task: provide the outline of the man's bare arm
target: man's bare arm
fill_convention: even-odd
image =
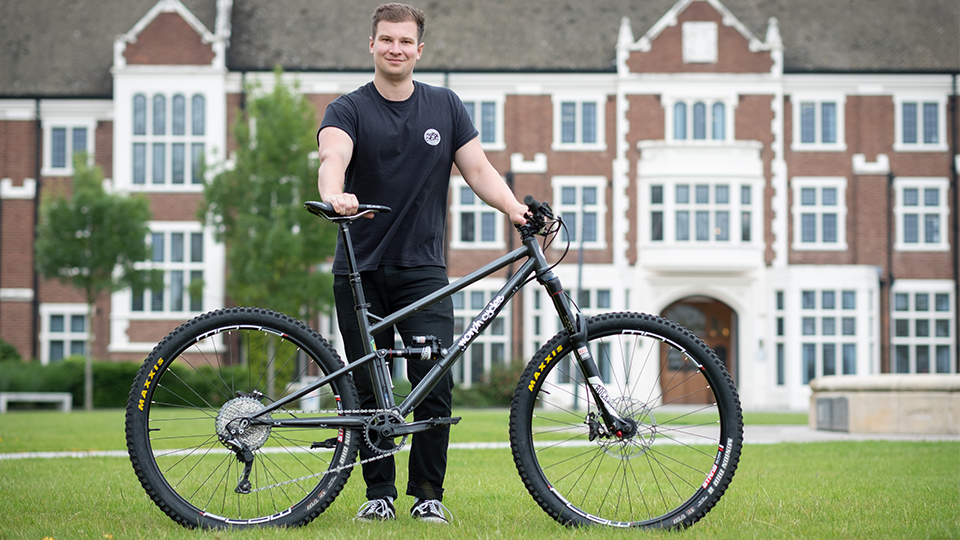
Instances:
[[[480,145],[479,138],[475,138],[457,150],[455,157],[455,162],[463,177],[467,183],[484,202],[506,214],[514,224],[523,224],[527,222],[523,215],[528,211],[527,206],[518,201],[516,197],[493,166],[489,162]]]
[[[347,133],[337,127],[326,127],[319,132],[318,139],[320,166],[318,170],[318,190],[322,201],[332,204],[336,212],[342,215],[350,215],[357,213],[358,201],[356,196],[350,193],[344,193],[343,188],[345,173],[353,152],[353,141]]]

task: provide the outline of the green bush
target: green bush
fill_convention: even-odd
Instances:
[[[16,361],[0,362],[0,391],[15,392],[68,392],[72,394],[74,407],[82,407],[84,394],[84,358],[72,357],[63,361],[44,366],[35,361]],[[495,365],[484,381],[473,384],[470,388],[454,387],[453,403],[457,407],[480,408],[509,406],[523,367],[522,363],[515,362],[507,365]],[[93,403],[95,408],[125,408],[135,377],[142,364],[131,362],[93,362],[94,390]],[[175,376],[165,378],[162,395],[158,394],[155,398],[167,402],[183,401],[185,395],[194,400],[193,389],[210,388],[209,382],[219,379],[240,381],[247,379],[247,366],[233,367],[234,372],[215,375],[210,367],[194,368],[176,365],[171,368]],[[217,406],[229,398],[212,387],[209,395],[197,396],[195,401]],[[410,392],[410,384],[405,381],[395,381],[398,402]]]
[[[0,362],[0,391],[11,392],[69,392],[73,394],[73,406],[82,406],[83,400],[83,360],[67,359],[69,360],[45,366],[35,361],[18,361]]]
[[[11,360],[23,360],[18,350],[11,344],[7,342],[0,338],[0,362]]]
[[[84,394],[84,359],[80,357],[72,357],[63,361],[44,366],[37,362],[0,362],[0,391],[15,392],[68,392],[72,394],[74,407],[82,407]],[[133,382],[141,364],[130,362],[93,362],[94,391],[93,402],[94,408],[122,408],[126,406]],[[170,391],[187,393],[182,387],[190,384],[195,388],[204,388],[209,386],[202,383],[202,378],[216,380],[209,370],[196,370],[179,366],[172,368],[176,377],[168,380],[165,385]],[[210,396],[201,396],[211,404],[215,405],[224,401],[223,395],[212,391]]]

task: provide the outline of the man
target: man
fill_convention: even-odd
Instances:
[[[481,151],[478,135],[463,104],[452,91],[413,81],[413,68],[423,52],[424,12],[403,4],[385,4],[374,11],[369,46],[375,69],[373,82],[337,99],[327,108],[318,136],[321,165],[317,174],[320,197],[342,215],[356,214],[359,202],[390,205],[393,212],[354,222],[351,231],[366,299],[372,313],[383,316],[404,307],[447,284],[443,248],[449,180],[454,162],[462,176],[482,200],[509,216],[514,224],[524,224],[527,207],[519,202]],[[410,515],[424,521],[448,523],[448,511],[442,504],[449,425],[413,435],[407,494],[416,498]],[[392,456],[363,464],[367,501],[356,514],[359,520],[395,519],[396,467]],[[353,361],[364,355],[342,244],[339,240],[333,268],[337,314],[348,360]],[[438,337],[445,348],[453,344],[453,312],[451,302],[445,300],[399,323],[396,328],[409,347],[412,336],[431,335]],[[449,372],[414,412],[415,421],[451,416],[452,376]],[[353,372],[364,409],[376,408],[367,369]],[[407,375],[415,386],[433,365],[428,361],[408,361]],[[394,348],[392,331],[375,336],[377,348]],[[377,455],[364,444],[361,448],[362,459]]]

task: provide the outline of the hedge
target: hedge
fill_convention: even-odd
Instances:
[[[62,362],[53,363],[45,366],[35,361],[0,361],[0,392],[70,392],[73,396],[73,407],[82,407],[84,394],[84,359],[80,357],[71,357]],[[523,365],[516,362],[508,365],[495,365],[485,381],[473,384],[470,388],[454,387],[454,406],[473,408],[509,406],[514,391]],[[95,362],[93,364],[94,389],[93,404],[95,408],[125,408],[132,384],[141,364],[130,362]],[[188,385],[194,388],[210,388],[203,382],[217,379],[209,369],[201,368],[201,372],[184,366],[173,366],[172,369],[183,383],[168,378],[165,388],[175,395],[193,395],[178,386]],[[208,403],[216,406],[224,400],[224,396],[211,390],[211,394],[203,397]],[[243,380],[246,376],[245,367],[237,366],[233,377],[226,375],[227,380]],[[409,394],[409,382],[397,381],[396,394],[403,395]]]

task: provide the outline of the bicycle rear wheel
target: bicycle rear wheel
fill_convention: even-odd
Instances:
[[[351,431],[284,428],[252,423],[237,434],[239,423],[313,378],[331,373],[343,365],[335,350],[318,334],[298,320],[264,309],[234,308],[207,313],[183,324],[160,342],[148,356],[134,381],[126,411],[125,435],[132,465],[147,494],[167,515],[185,527],[240,528],[252,526],[301,526],[323,512],[341,491],[350,473],[358,448],[358,437]],[[360,408],[355,388],[349,375],[335,379],[305,399],[269,413],[268,419],[304,418],[322,413],[296,412],[294,408],[341,411]],[[226,443],[230,439],[240,442],[249,455]],[[322,416],[336,416],[337,412],[325,412]]]
[[[593,397],[580,374],[568,331],[560,332],[538,351],[523,373],[511,404],[510,437],[515,464],[530,494],[551,517],[566,525],[600,524],[621,527],[673,528],[691,526],[715,505],[729,485],[738,463],[742,442],[742,413],[734,383],[714,352],[692,333],[661,317],[634,313],[612,313],[589,318],[587,323],[589,351],[598,367],[617,414],[637,424],[636,434],[622,438],[605,430]]]

